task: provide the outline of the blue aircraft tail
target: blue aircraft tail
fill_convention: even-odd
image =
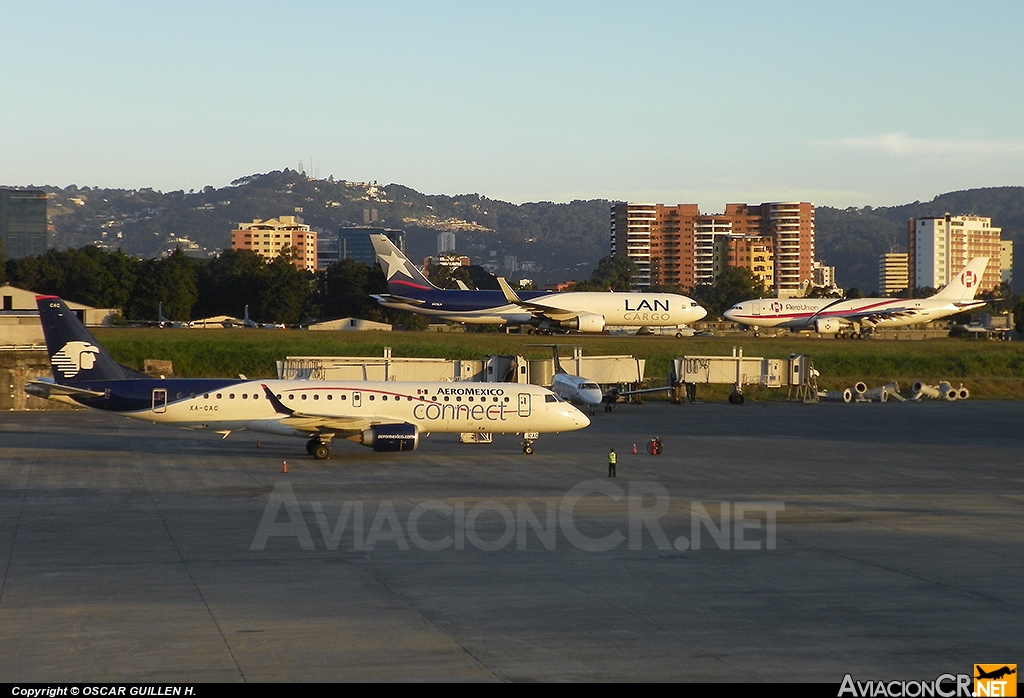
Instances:
[[[88,331],[62,299],[56,296],[35,296],[55,382],[63,384],[71,384],[93,381],[147,378],[144,374],[132,370],[117,363]]]
[[[400,296],[407,296],[418,291],[427,291],[440,290],[430,282],[384,234],[370,234],[369,237],[375,251],[377,260],[385,273],[390,293]]]

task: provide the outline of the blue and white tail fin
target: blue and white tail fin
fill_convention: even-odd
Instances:
[[[407,295],[412,291],[419,291],[440,290],[431,283],[384,234],[368,234],[375,251],[377,260],[384,271],[390,292],[397,295]]]
[[[930,298],[938,300],[973,300],[980,287],[982,276],[988,264],[989,258],[972,258],[962,271],[958,274],[944,287]]]
[[[62,299],[56,296],[36,296],[37,304],[55,382],[63,384],[70,384],[93,381],[148,378],[144,375],[116,363],[88,331]]]

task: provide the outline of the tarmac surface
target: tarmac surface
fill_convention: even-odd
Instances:
[[[622,405],[581,432],[541,436],[533,456],[523,456],[517,436],[496,436],[493,445],[459,445],[457,435],[431,435],[415,453],[389,454],[340,441],[330,461],[313,461],[298,440],[237,433],[228,437],[158,427],[98,413],[8,413],[0,417],[0,681],[145,682],[392,680],[501,681],[839,681],[848,672],[857,680],[930,680],[942,673],[970,673],[973,664],[1024,661],[1020,620],[1024,615],[1024,402],[968,401],[955,403]],[[644,445],[655,434],[665,443],[662,456],[647,456]],[[607,478],[607,452],[618,452],[618,477]]]

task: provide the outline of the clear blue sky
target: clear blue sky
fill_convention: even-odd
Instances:
[[[808,200],[821,205],[892,205],[969,187],[1024,185],[1024,2],[392,2],[93,2],[3,3],[0,7],[0,185],[70,184],[165,190],[222,186],[241,176],[305,164],[308,173],[359,181],[398,182],[428,193],[475,193],[516,202],[601,197],[634,201],[697,202],[705,212],[721,211],[726,201]]]

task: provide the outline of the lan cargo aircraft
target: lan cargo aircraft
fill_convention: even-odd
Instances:
[[[931,321],[984,306],[987,302],[973,300],[989,258],[975,258],[939,292],[926,299],[864,298],[851,300],[794,298],[788,299],[761,299],[741,302],[724,313],[726,319],[758,328],[765,327],[787,328],[793,331],[811,330],[821,333],[835,333],[836,338],[850,337],[856,339],[867,336],[876,327],[896,327]],[[848,335],[847,328],[852,330]]]
[[[574,292],[559,293],[537,292],[515,292],[504,279],[498,279],[502,290],[443,290],[436,287],[382,234],[370,234],[370,238],[389,285],[389,293],[372,296],[382,305],[450,321],[472,324],[531,325],[545,330],[557,328],[593,333],[602,332],[607,326],[626,327],[659,327],[684,325],[702,319],[708,312],[695,301],[679,294],[655,293]]]
[[[414,451],[421,434],[477,432],[524,434],[524,453],[531,454],[537,434],[577,430],[589,426],[590,420],[576,408],[540,386],[503,383],[330,382],[232,379],[155,379],[117,364],[57,296],[36,296],[54,379],[37,379],[25,387],[28,394],[78,404],[150,422],[214,431],[225,437],[233,431],[245,430],[307,438],[307,451],[317,459],[329,459],[332,441],[337,435],[378,451]]]

